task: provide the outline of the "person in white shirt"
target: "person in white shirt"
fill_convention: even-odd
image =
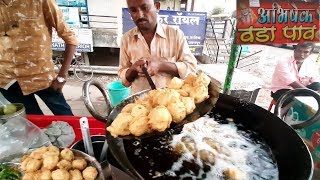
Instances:
[[[293,89],[300,88],[308,88],[320,92],[320,83],[319,68],[316,60],[311,58],[310,55],[314,48],[314,43],[305,43],[303,44],[299,44],[295,46],[294,52],[293,56],[283,59],[279,60],[278,64],[277,64],[272,78],[271,89],[272,90],[271,95],[276,101],[286,92]]]

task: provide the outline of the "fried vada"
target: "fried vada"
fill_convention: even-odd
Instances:
[[[96,176],[97,178],[98,172],[99,171],[95,170],[97,169],[91,166],[90,166],[86,168],[85,168],[82,173],[84,179],[87,180],[95,180]]]
[[[149,119],[148,124],[151,129],[154,130],[161,132],[168,128],[169,127],[171,122],[172,122],[172,117],[168,109],[164,106],[158,106],[151,110],[148,116]]]
[[[182,85],[183,87],[184,81],[182,79],[175,77],[168,83],[167,87],[171,89],[177,89],[175,90],[181,89]]]
[[[127,113],[120,113],[112,123],[108,128],[107,126],[107,131],[109,131],[110,132],[112,136],[116,137],[120,135],[125,136],[123,135],[128,135],[130,134],[129,127],[129,123],[132,121],[133,117],[131,114]]]
[[[70,175],[68,171],[64,169],[58,169],[53,171],[52,172],[52,179],[55,180],[68,180],[70,179]]]
[[[135,117],[132,121],[129,126],[129,129],[130,133],[136,136],[141,136],[141,135],[146,133],[149,132],[148,120],[149,120],[147,116],[137,116],[139,117]]]
[[[187,114],[186,113],[186,108],[183,102],[179,101],[174,101],[176,102],[171,102],[167,107],[167,108],[169,111],[172,117],[172,121],[176,123],[179,123],[180,122],[185,118]]]

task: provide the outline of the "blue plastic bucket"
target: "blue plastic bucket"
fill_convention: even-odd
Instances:
[[[114,107],[121,102],[121,101],[130,96],[130,88],[124,86],[121,82],[122,81],[116,81],[109,83],[107,86],[107,91],[109,95],[111,103],[111,106]]]

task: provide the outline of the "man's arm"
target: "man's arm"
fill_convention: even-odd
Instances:
[[[184,79],[188,74],[196,71],[197,61],[190,49],[186,39],[183,32],[179,29],[176,29],[177,37],[176,48],[178,52],[177,52],[176,60],[175,64],[177,68],[179,77]]]
[[[78,43],[76,38],[74,34],[70,29],[66,22],[64,21],[62,13],[55,1],[56,0],[45,0],[47,1],[43,1],[43,12],[45,15],[46,21],[48,25],[48,29],[54,27],[57,32],[58,36],[62,38],[66,44],[64,56],[64,59],[62,63],[62,66],[58,75],[58,76],[67,77],[68,71],[69,68],[73,58],[74,53],[76,49]]]
[[[298,88],[306,88],[306,86],[302,84],[302,83],[298,81],[295,81],[292,83],[288,85],[295,89]]]
[[[131,84],[142,72],[142,71],[141,67],[145,65],[146,61],[144,60],[139,60],[132,64],[130,60],[131,59],[127,53],[127,50],[129,42],[127,42],[127,40],[124,36],[121,41],[120,50],[119,66],[118,75],[121,79],[123,85],[128,87],[132,85]]]
[[[70,67],[70,65],[72,61],[74,54],[75,51],[77,46],[69,44],[66,44],[64,55],[64,61],[63,59],[62,65],[58,74],[59,77],[62,77],[67,78],[68,74],[68,71]]]

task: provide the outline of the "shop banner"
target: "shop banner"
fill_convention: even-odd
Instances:
[[[60,6],[65,6],[80,7],[86,7],[86,0],[56,0],[57,4]]]
[[[72,30],[75,34],[79,44],[76,50],[78,52],[93,52],[93,45],[92,30],[90,29],[72,29]],[[53,29],[52,38],[52,50],[59,51],[64,51],[65,49],[65,44],[63,40],[59,37],[58,36],[56,31],[54,30]]]
[[[275,0],[237,0],[237,44],[280,44],[291,43],[314,42],[320,42],[320,24],[319,26],[320,13],[319,0],[312,0],[309,2],[305,2],[301,0],[281,0],[283,1]]]
[[[60,7],[61,10],[63,14],[64,20],[66,21],[70,28],[80,28],[80,21],[79,12],[79,8],[75,7]]]
[[[158,17],[160,23],[165,24],[177,26],[184,32],[186,38],[190,48],[194,55],[201,55],[202,53],[206,30],[206,22],[207,12],[196,12],[180,11],[176,11],[160,10]],[[127,8],[123,8],[122,11],[123,29],[123,33],[124,33],[135,27],[136,27]]]

